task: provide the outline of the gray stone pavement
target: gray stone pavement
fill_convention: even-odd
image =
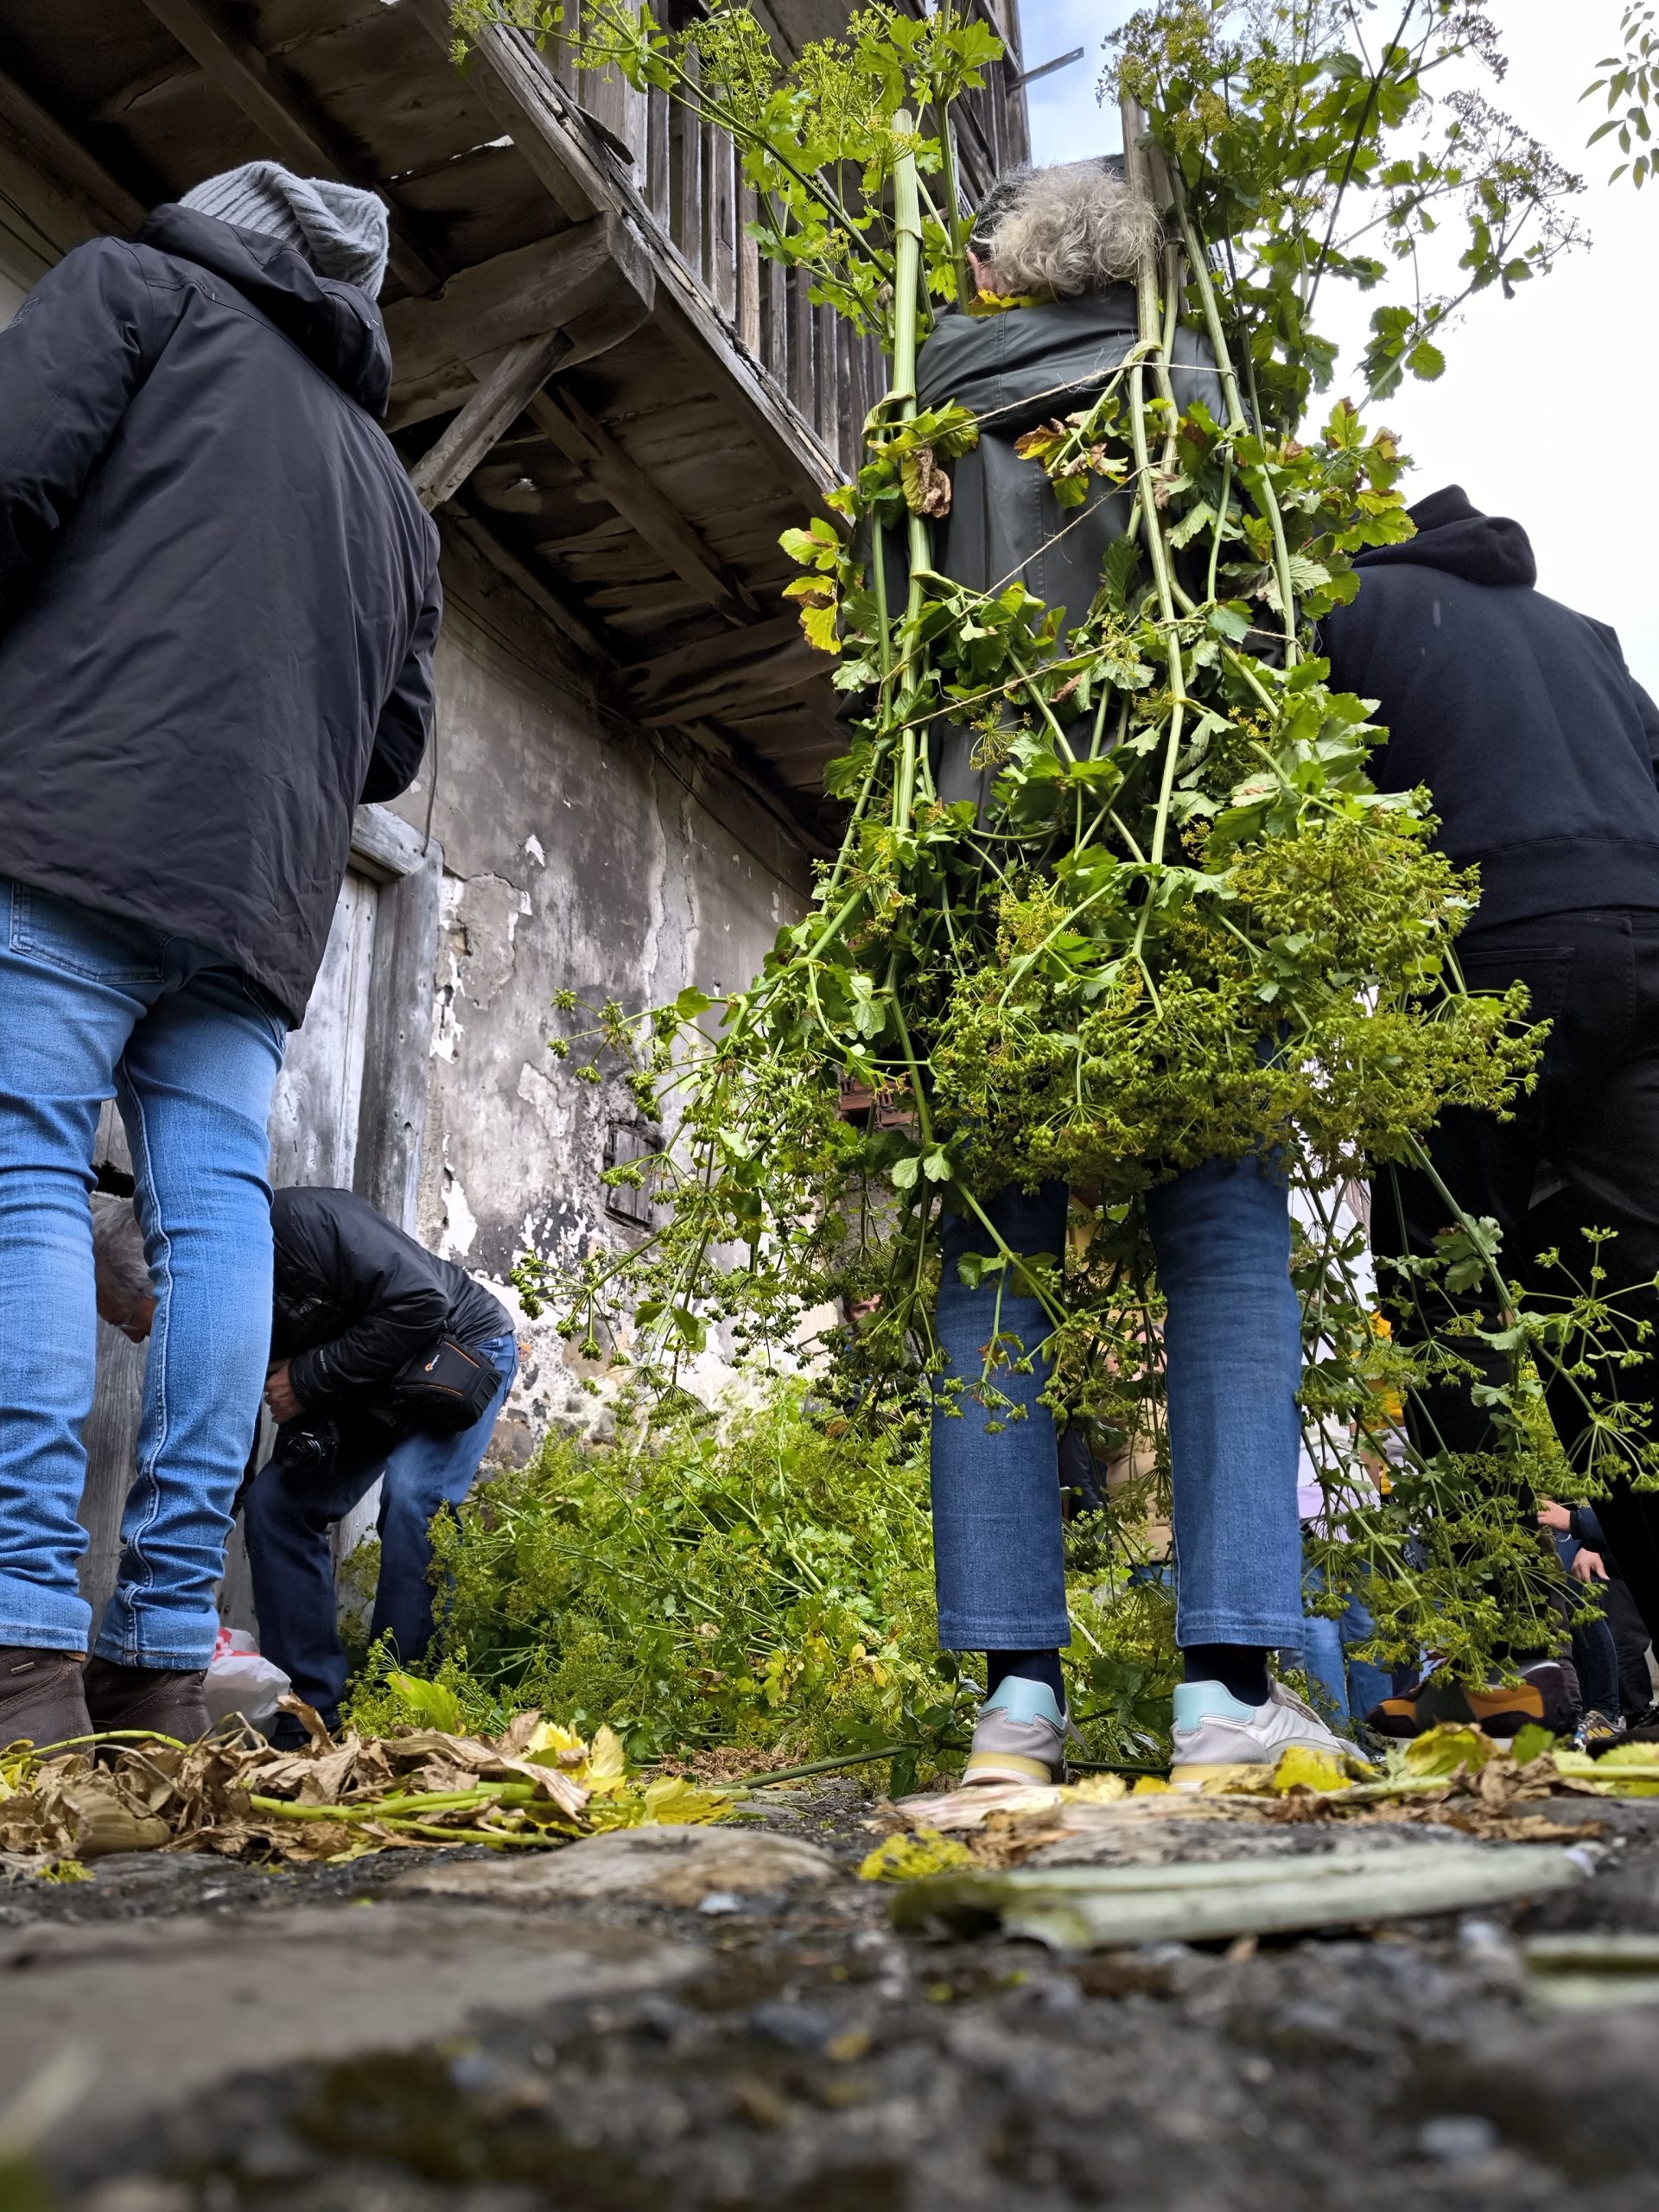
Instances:
[[[895,1935],[882,1887],[853,1880],[869,1808],[843,1783],[762,1802],[762,1823],[690,1836],[640,1834],[522,1859],[404,1853],[276,1873],[159,1853],[103,1861],[87,1884],[0,1887],[0,2080],[6,2092],[66,2047],[81,2053],[81,2088],[44,2146],[45,2180],[58,2212],[1058,2212],[1077,2204],[1156,2212],[1438,2212],[1438,2208],[1644,2212],[1659,2202],[1659,2006],[1624,2003],[1617,1980],[1584,2012],[1550,2010],[1528,1974],[1524,1943],[1536,1931],[1659,1935],[1659,1805],[1617,1808],[1586,1880],[1540,1904],[1272,1942],[1064,1955],[995,1936],[945,1941]],[[1255,1843],[1205,1832],[1206,1854]],[[1320,1836],[1288,1831],[1295,1850],[1328,1848]]]

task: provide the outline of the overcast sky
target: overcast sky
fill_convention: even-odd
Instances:
[[[1480,508],[1518,518],[1532,535],[1543,590],[1617,626],[1633,673],[1659,696],[1659,529],[1650,414],[1659,348],[1659,184],[1606,183],[1617,156],[1607,140],[1586,151],[1584,141],[1604,111],[1599,102],[1578,105],[1600,58],[1618,47],[1618,0],[1494,0],[1511,68],[1492,97],[1587,182],[1575,207],[1592,244],[1509,300],[1484,294],[1446,341],[1447,372],[1434,385],[1410,381],[1378,410],[1416,461],[1411,498],[1458,480]],[[1086,59],[1029,89],[1034,158],[1049,162],[1119,147],[1116,115],[1096,104],[1102,37],[1130,11],[1122,0],[1020,0],[1027,67],[1082,44]]]

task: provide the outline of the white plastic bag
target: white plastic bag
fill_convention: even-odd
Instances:
[[[214,1652],[204,1681],[203,1691],[211,1720],[214,1725],[234,1713],[251,1721],[258,1721],[276,1712],[279,1699],[291,1688],[289,1676],[273,1662],[260,1655],[251,1637],[247,1632],[219,1627]]]

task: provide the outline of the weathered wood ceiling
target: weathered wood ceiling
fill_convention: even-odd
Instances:
[[[262,156],[376,187],[393,210],[393,263],[383,299],[397,369],[389,424],[425,497],[536,601],[617,707],[646,722],[692,727],[777,791],[809,836],[822,823],[819,771],[838,746],[824,658],[807,650],[779,593],[794,572],[776,542],[836,481],[879,385],[880,364],[776,270],[763,270],[741,230],[747,207],[728,144],[602,76],[574,77],[516,34],[494,34],[462,74],[447,52],[447,0],[0,0],[0,123],[107,227],[131,230],[145,209],[225,168]],[[977,168],[1024,157],[1024,111],[1017,92],[982,101]],[[772,0],[771,13],[786,44],[830,28],[835,0]]]

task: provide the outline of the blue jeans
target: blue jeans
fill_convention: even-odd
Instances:
[[[1393,1692],[1392,1672],[1371,1662],[1349,1657],[1351,1648],[1365,1641],[1375,1632],[1375,1620],[1361,1598],[1354,1592],[1339,1618],[1331,1618],[1308,1611],[1303,1625],[1302,1661],[1306,1672],[1317,1682],[1329,1700],[1339,1727],[1360,1722]],[[1324,1578],[1319,1568],[1310,1568],[1306,1578],[1308,1595],[1316,1596],[1324,1589]]]
[[[1301,1356],[1300,1305],[1290,1281],[1287,1193],[1274,1167],[1255,1160],[1206,1163],[1151,1192],[1147,1208],[1168,1311],[1165,1328],[1180,1642],[1301,1648],[1301,1536],[1296,1499]],[[1001,1276],[970,1290],[957,1273],[963,1255],[989,1252],[993,1242],[972,1216],[947,1218],[937,1327],[953,1374],[965,1380],[958,1416],[936,1408],[932,1427],[932,1502],[941,1643],[949,1649],[1062,1649],[1070,1643],[1053,1417],[1037,1402],[1050,1371],[1042,1351],[1048,1332],[1039,1300],[1004,1288],[1001,1325],[1033,1354],[1030,1376],[996,1372],[997,1387],[1027,1412],[997,1432],[987,1425],[1004,1417],[974,1397]],[[1004,1241],[1022,1255],[1064,1251],[1068,1192],[1056,1181],[1031,1196],[1011,1188],[986,1208]]]
[[[226,960],[205,949],[0,878],[0,1643],[73,1652],[87,1649],[92,1619],[75,1573],[87,1540],[76,1517],[87,1470],[80,1432],[94,1398],[97,1332],[89,1191],[100,1105],[117,1097],[134,1160],[137,1207],[158,1300],[146,1371],[136,1478],[125,1507],[119,1575],[94,1648],[110,1661],[184,1669],[207,1664],[218,1630],[216,1596],[236,1492],[251,1446],[268,1353],[272,1298],[267,1116],[286,1045],[286,1021]]]
[[[468,1429],[451,1436],[412,1433],[377,1451],[361,1444],[361,1429],[350,1430],[338,1464],[321,1478],[307,1479],[275,1458],[261,1471],[246,1497],[245,1522],[262,1650],[288,1673],[297,1692],[334,1727],[349,1670],[340,1633],[329,1530],[384,1477],[378,1524],[382,1552],[371,1632],[375,1638],[390,1632],[400,1661],[416,1665],[425,1654],[433,1632],[430,1523],[443,1504],[459,1505],[468,1494],[517,1369],[517,1344],[510,1334],[484,1342],[480,1348],[502,1372],[502,1383],[483,1416]]]

